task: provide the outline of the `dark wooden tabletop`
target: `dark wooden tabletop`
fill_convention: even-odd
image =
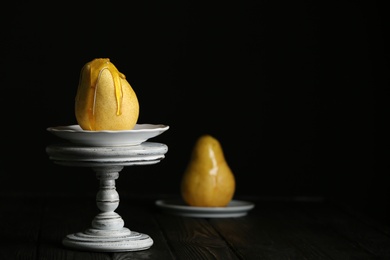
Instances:
[[[80,231],[89,227],[92,219],[98,212],[93,196],[49,196],[39,197],[17,196],[2,196],[0,211],[0,260],[25,259],[45,259],[49,260],[66,259],[80,260],[97,259],[270,259],[390,259],[390,228],[388,223],[322,200],[276,200],[243,198],[255,203],[255,208],[249,211],[247,216],[232,218],[199,218],[176,216],[163,212],[155,206],[155,199],[151,198],[136,199],[132,198],[122,198],[116,212],[121,215],[129,229],[148,234],[155,243],[147,250],[131,252],[93,252],[76,250],[62,246],[62,239],[68,234]]]

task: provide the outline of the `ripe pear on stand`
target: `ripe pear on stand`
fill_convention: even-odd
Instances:
[[[211,135],[206,134],[199,137],[195,144],[188,164],[182,177],[181,184],[181,195],[184,202],[190,206],[207,207],[226,207],[232,199],[235,191],[235,186],[236,184],[234,175],[225,158],[222,147],[219,141]]]
[[[107,58],[97,58],[84,65],[81,71],[79,83],[75,100],[75,114],[78,123],[83,130],[97,131],[102,130],[129,130],[133,129],[137,122],[139,114],[139,104],[136,93],[127,80],[124,74],[118,71],[114,64]]]

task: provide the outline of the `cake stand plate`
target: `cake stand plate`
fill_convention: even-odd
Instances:
[[[138,145],[105,147],[86,146],[70,143],[53,144],[46,147],[46,151],[50,159],[59,165],[79,167],[88,167],[93,169],[100,184],[96,199],[97,206],[101,212],[92,220],[91,227],[87,230],[68,235],[62,240],[63,245],[69,247],[81,250],[103,252],[139,251],[150,248],[153,244],[153,240],[149,235],[128,229],[124,226],[124,222],[120,215],[114,211],[119,205],[119,196],[115,186],[115,182],[119,177],[120,171],[126,166],[155,164],[159,162],[164,158],[168,148],[165,144],[150,142],[145,142]]]

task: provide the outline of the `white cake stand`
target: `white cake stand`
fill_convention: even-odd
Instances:
[[[168,148],[165,144],[150,142],[144,142],[138,145],[103,147],[94,147],[70,143],[53,144],[46,147],[46,151],[50,159],[59,165],[79,167],[90,167],[96,172],[96,176],[100,183],[100,187],[96,197],[96,202],[97,206],[101,212],[95,216],[89,229],[76,233],[67,235],[62,241],[64,246],[87,251],[110,252],[135,251],[144,250],[150,248],[153,244],[153,240],[149,235],[130,230],[124,226],[124,222],[120,215],[115,212],[119,204],[119,196],[115,186],[115,180],[119,178],[119,173],[125,166],[138,165],[147,165],[159,163],[164,158]]]

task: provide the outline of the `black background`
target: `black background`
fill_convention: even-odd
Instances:
[[[45,130],[50,126],[76,124],[74,113],[74,100],[81,67],[93,58],[109,58],[126,77],[138,96],[140,107],[139,123],[164,124],[171,126],[168,131],[150,141],[166,143],[169,149],[165,159],[157,165],[125,167],[117,182],[118,193],[139,196],[151,194],[178,195],[180,180],[195,141],[202,134],[209,133],[221,142],[227,161],[235,174],[237,183],[236,196],[331,198],[382,213],[389,209],[389,169],[387,163],[388,139],[377,130],[387,120],[388,74],[388,28],[385,14],[388,10],[374,1],[300,1],[255,1],[225,2],[221,5],[191,1],[132,1],[120,4],[113,2],[72,5],[64,1],[51,4],[14,4],[2,18],[1,47],[1,105],[2,139],[1,174],[2,192],[10,194],[39,195],[93,193],[97,191],[98,183],[92,171],[55,165],[48,158],[44,147],[58,139]]]

